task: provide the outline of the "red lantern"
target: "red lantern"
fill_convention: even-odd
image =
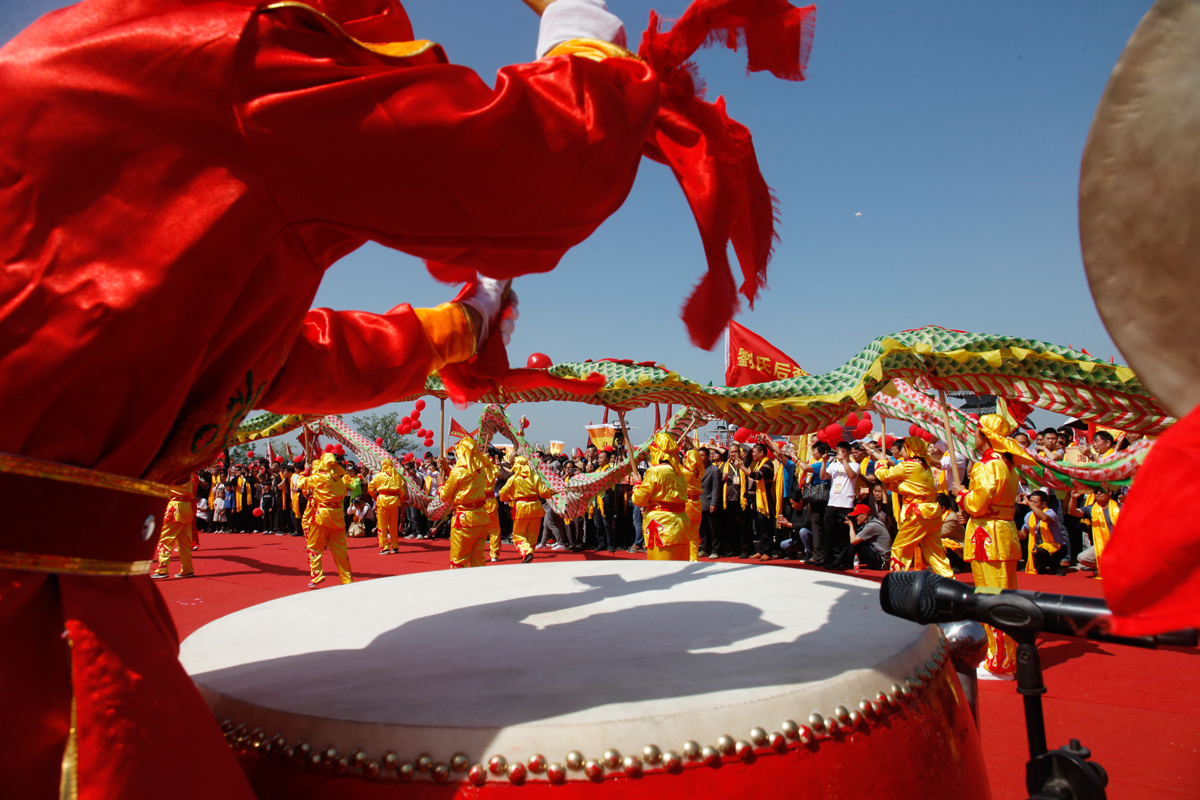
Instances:
[[[859,420],[857,413],[853,412],[847,417],[846,423],[847,426],[853,429],[857,428]]]
[[[382,437],[377,437],[375,441],[377,445],[377,446],[381,446],[385,443]]]
[[[544,369],[553,365],[550,357],[542,353],[532,353],[527,360],[527,368],[534,369]]]
[[[423,399],[419,399],[415,401],[414,406],[417,411],[422,411],[426,407],[426,403]]]
[[[432,437],[428,437],[424,439],[424,446],[428,447],[432,447],[434,443],[434,439]]]
[[[257,517],[261,517],[263,515],[263,511],[260,507],[255,507],[252,511],[253,516]]]
[[[843,429],[841,425],[835,423],[830,425],[825,429],[827,441],[831,446],[836,446],[836,444],[842,440],[843,434]]]

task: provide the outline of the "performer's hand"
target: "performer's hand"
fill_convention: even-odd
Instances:
[[[956,515],[958,522],[965,528],[967,524],[967,518],[964,512],[959,511]]]
[[[572,39],[580,38],[607,41],[622,47],[626,47],[626,34],[622,21],[607,10],[605,0],[555,0],[542,12],[537,49],[537,57],[542,58],[556,46]]]
[[[499,281],[481,276],[477,283],[467,284],[455,300],[465,306],[477,332],[477,344],[481,345],[486,342],[497,325],[504,345],[508,345],[515,327],[515,322],[519,317],[519,300],[515,292],[510,289],[511,281]]]

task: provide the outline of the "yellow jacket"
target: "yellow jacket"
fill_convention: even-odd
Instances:
[[[693,522],[698,524],[702,515],[702,511],[699,500],[702,489],[701,483],[703,474],[699,451],[695,449],[689,449],[685,455],[683,462],[684,476],[686,484],[686,514]]]
[[[553,491],[540,474],[532,470],[525,456],[519,456],[515,460],[511,477],[500,490],[500,500],[513,504],[513,519],[528,519],[544,517],[544,509],[539,499],[552,497]]]
[[[641,483],[634,487],[630,498],[633,504],[646,509],[644,520],[645,539],[647,547],[671,546],[688,543],[686,514],[687,486],[685,478],[674,470],[670,464],[657,463],[648,469]]]
[[[463,438],[456,447],[457,462],[442,485],[438,489],[438,497],[455,508],[454,525],[459,528],[471,528],[488,524],[489,516],[485,506],[487,488],[495,483],[489,483],[487,467],[475,448],[474,439]]]
[[[343,469],[337,462],[334,453],[325,453],[307,481],[307,487],[310,493],[310,500],[308,512],[310,523],[323,527],[341,529],[345,529],[345,517],[342,505],[342,499],[347,493],[348,489],[343,479],[345,474]]]
[[[973,465],[970,475],[970,488],[959,497],[960,507],[971,518],[964,540],[964,560],[1017,561],[1021,556],[1020,540],[1013,517],[1018,488],[1018,478],[1002,456],[994,451],[989,451],[980,462]]]
[[[384,509],[404,505],[405,491],[403,480],[396,470],[393,462],[389,459],[383,461],[380,471],[373,476],[368,486],[368,492],[374,498],[378,508]]]
[[[914,459],[904,459],[898,463],[890,466],[885,463],[877,463],[874,474],[889,490],[897,492],[903,496],[901,503],[913,500],[924,502],[936,501],[937,491],[931,472],[924,464]]]

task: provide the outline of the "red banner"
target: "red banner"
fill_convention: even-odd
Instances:
[[[730,321],[727,328],[726,363],[725,381],[727,386],[734,387],[809,375],[794,360],[766,340],[735,321]]]

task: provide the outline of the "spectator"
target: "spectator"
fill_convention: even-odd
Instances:
[[[744,478],[753,481],[755,507],[752,525],[756,541],[756,554],[759,560],[766,561],[771,559],[775,546],[774,536],[775,528],[774,521],[776,517],[775,509],[774,484],[776,473],[769,457],[767,447],[762,442],[756,442],[750,450],[750,463],[744,463],[741,469]]]
[[[797,490],[790,498],[792,513],[790,519],[781,514],[777,518],[777,523],[781,529],[792,531],[780,544],[780,549],[802,560],[807,560],[812,556],[813,540],[811,526],[811,512],[802,498],[801,492]]]
[[[1101,577],[1101,559],[1120,514],[1120,506],[1111,488],[1105,484],[1086,497],[1084,505],[1079,506],[1079,499],[1084,492],[1072,491],[1068,511],[1073,516],[1090,519],[1092,544],[1077,556],[1080,566],[1094,570],[1095,577]]]
[[[1049,505],[1048,495],[1039,489],[1028,496],[1029,513],[1019,534],[1020,538],[1028,541],[1025,572],[1031,574],[1065,574],[1065,568],[1060,565],[1060,558],[1058,554],[1062,546],[1063,536],[1061,524],[1057,514]]]
[[[861,567],[876,570],[885,570],[890,562],[890,554],[892,538],[886,527],[873,518],[869,506],[860,503],[853,508],[845,518],[849,531],[849,543],[853,556],[857,556]]]
[[[717,505],[723,485],[720,467],[713,461],[712,452],[708,447],[701,447],[699,451],[704,470],[701,480],[701,492],[700,501],[702,513],[700,536],[701,534],[700,550],[707,554],[713,559],[721,558],[721,539],[718,527],[719,521]]]
[[[831,569],[844,569],[848,566],[846,562],[851,556],[848,527],[845,520],[855,506],[856,490],[859,472],[858,465],[851,460],[851,448],[848,442],[842,441],[837,444],[836,456],[827,453],[822,463],[821,479],[830,481],[830,490],[819,537],[814,537],[814,558],[808,563]]]

